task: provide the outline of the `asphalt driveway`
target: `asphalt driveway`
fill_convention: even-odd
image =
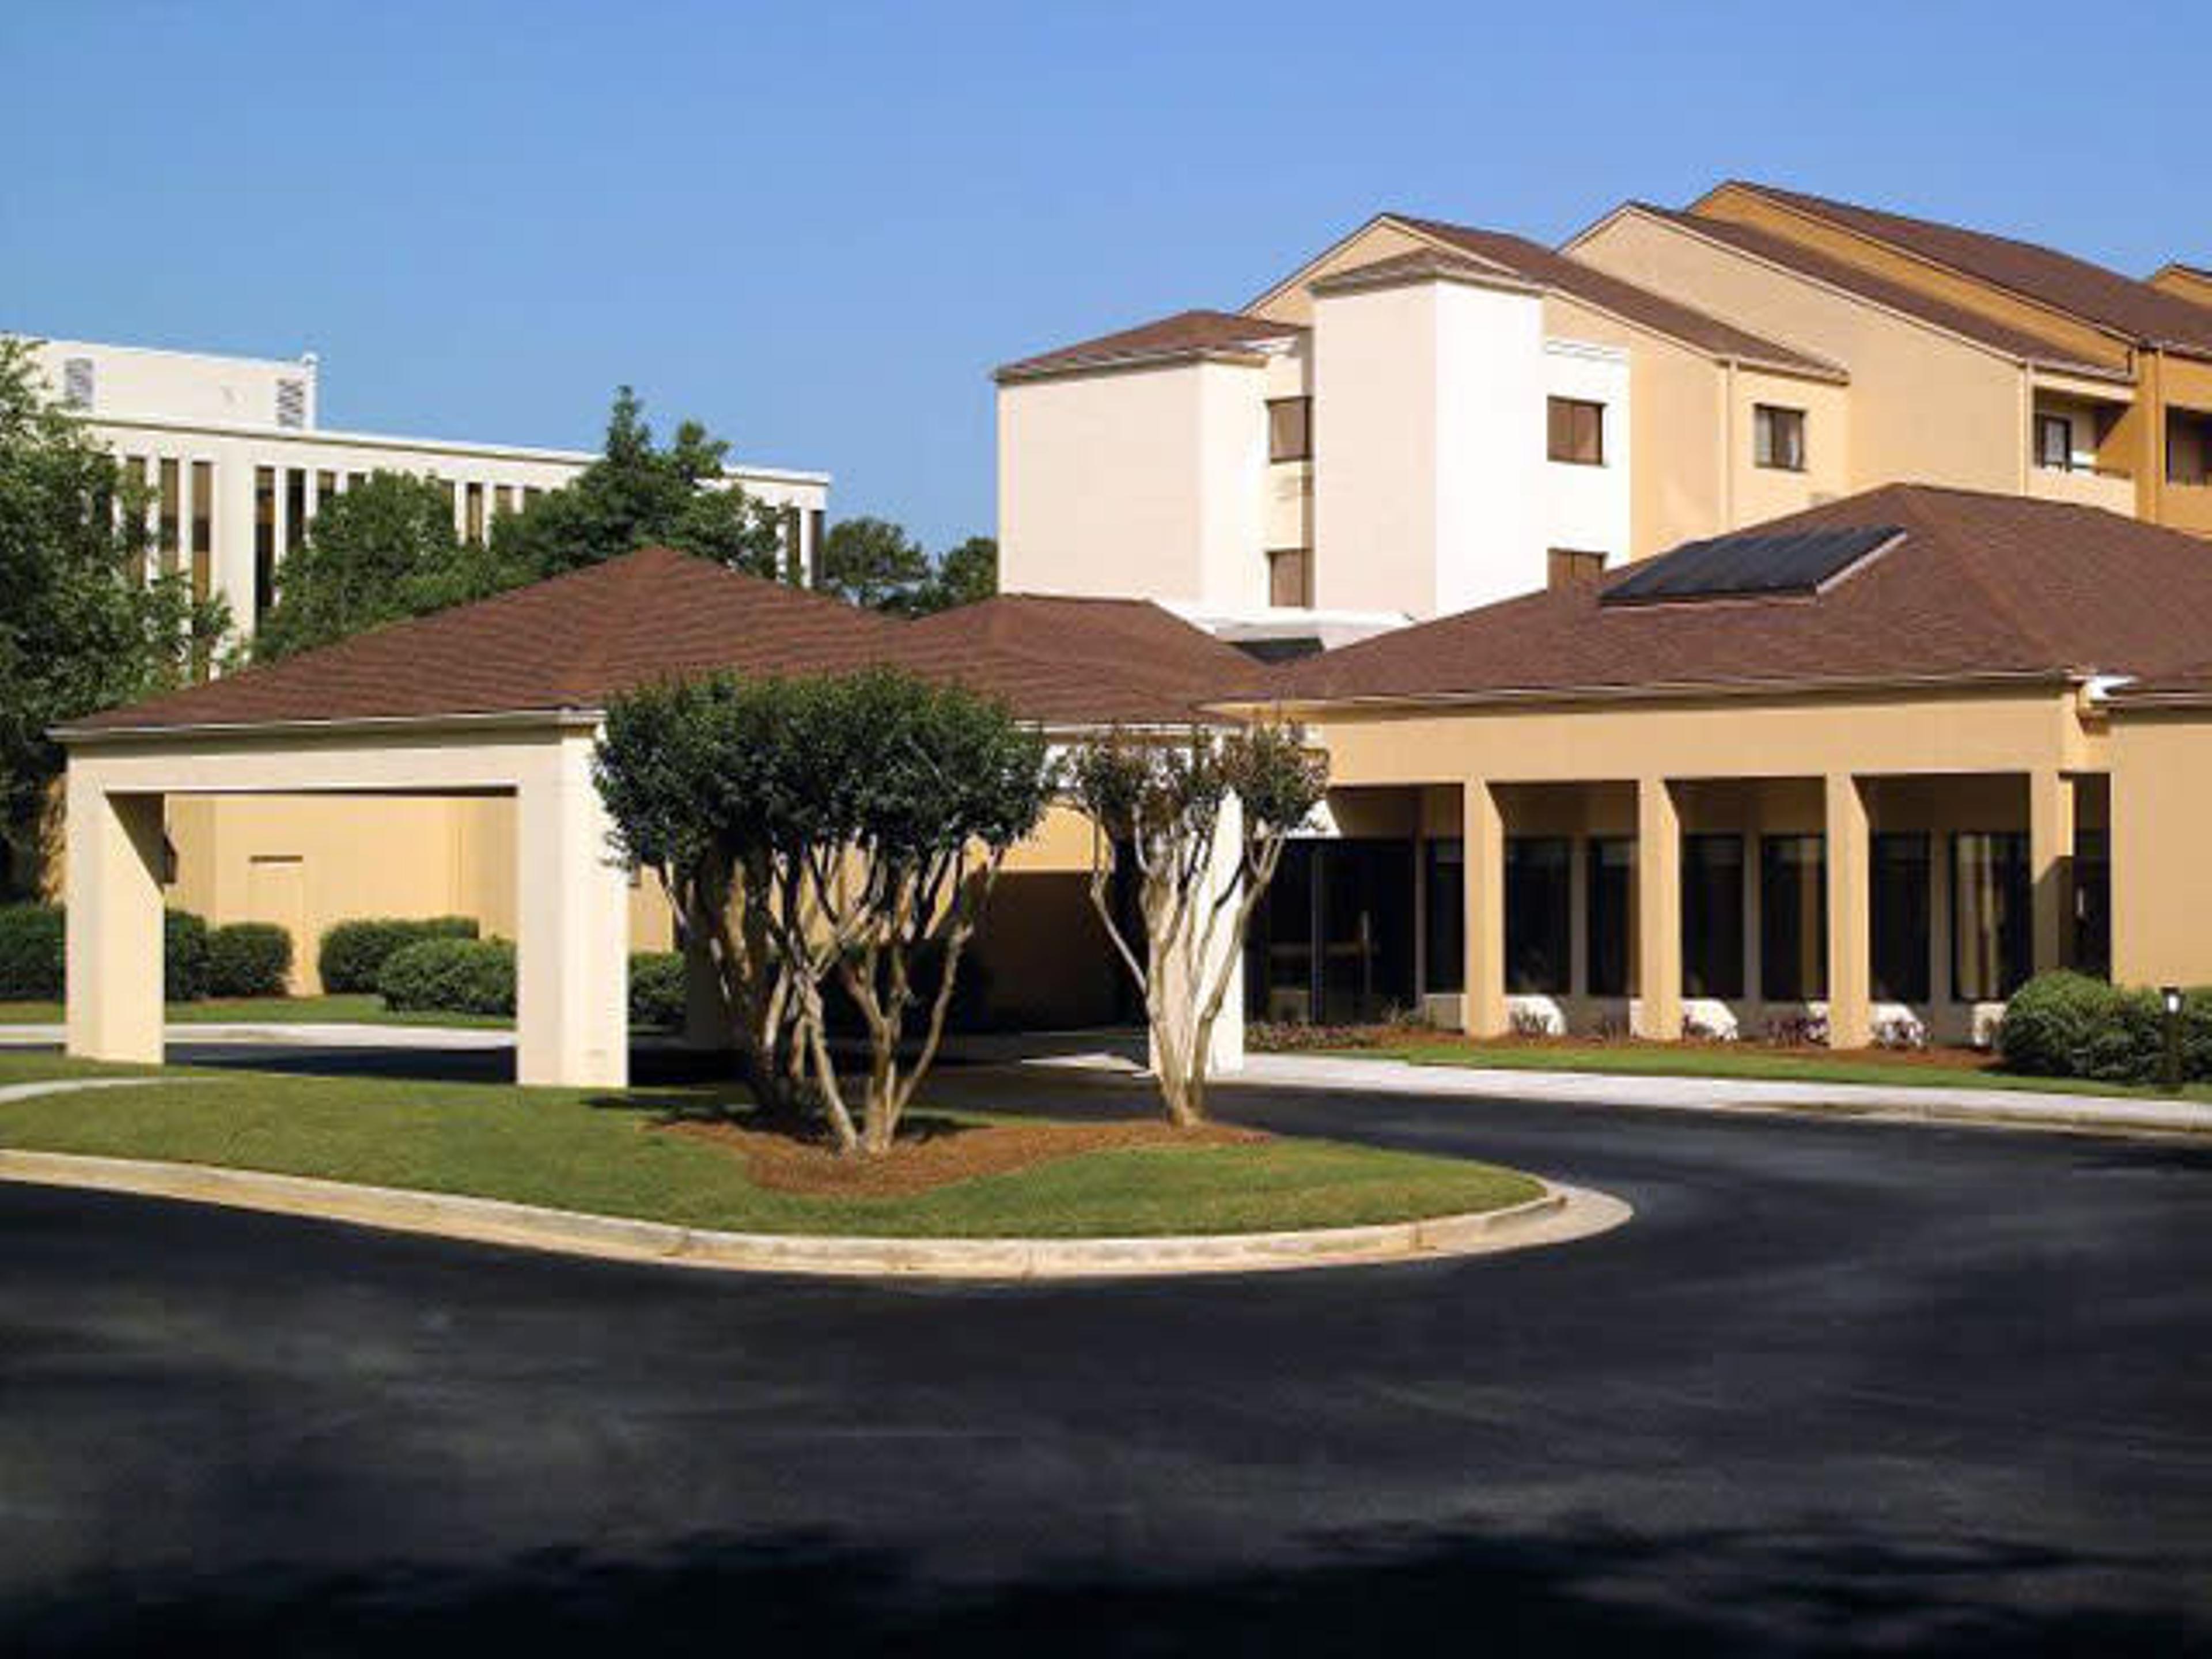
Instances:
[[[1559,1249],[1447,1264],[1113,1286],[945,1288],[732,1278],[554,1259],[147,1200],[0,1186],[0,1650],[373,1653],[847,1652],[908,1644],[979,1653],[1373,1652],[1392,1643],[1475,1652],[2186,1652],[2212,1640],[2212,1147],[1998,1132],[1237,1090],[1221,1106],[1249,1121],[1499,1159],[1620,1194],[1639,1211],[1627,1229]],[[1097,1106],[1107,1085],[1027,1081],[1025,1094],[1059,1110]]]

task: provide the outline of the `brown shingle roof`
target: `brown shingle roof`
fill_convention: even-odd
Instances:
[[[1650,690],[2172,672],[2202,659],[2212,635],[2212,555],[2199,538],[2084,507],[1923,486],[1894,484],[1757,526],[1763,532],[1890,525],[1907,532],[1892,550],[1820,596],[1607,607],[1595,588],[1539,592],[1360,642],[1286,667],[1277,679],[1277,695],[1298,702],[1373,698],[1480,698],[1534,694],[1630,694]]]
[[[2046,246],[1987,233],[1740,179],[1735,185],[1917,256],[2041,302],[2142,343],[2177,345],[2194,352],[2212,352],[2212,308],[2200,306],[2117,271]]]
[[[1259,343],[1295,337],[1306,331],[1297,325],[1215,311],[1193,310],[1000,366],[994,377],[1002,381],[1144,362],[1253,349]]]
[[[1515,276],[1655,331],[1714,356],[1837,379],[1844,378],[1844,371],[1835,363],[1748,331],[1517,235],[1395,214],[1389,216]]]
[[[659,547],[468,605],[373,630],[319,650],[74,723],[87,731],[422,719],[601,708],[609,696],[646,684],[722,670],[757,675],[833,672],[883,663],[1003,696],[1023,717],[1054,725],[1182,722],[1198,703],[1249,683],[1257,671],[1242,654],[1149,604],[1009,599],[909,624]]]

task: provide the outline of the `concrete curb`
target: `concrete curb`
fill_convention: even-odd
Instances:
[[[0,1149],[0,1180],[172,1199],[571,1255],[721,1270],[855,1277],[1015,1280],[1094,1279],[1260,1271],[1442,1259],[1555,1244],[1608,1231],[1631,1218],[1632,1206],[1606,1194],[1548,1183],[1540,1198],[1499,1211],[1378,1225],[1244,1235],[1079,1239],[907,1239],[732,1233],[571,1212],[477,1197],[380,1188],[212,1166]]]

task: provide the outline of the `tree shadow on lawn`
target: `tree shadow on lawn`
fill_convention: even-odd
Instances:
[[[1358,1654],[1463,1646],[1494,1653],[1840,1656],[1872,1650],[2010,1655],[2170,1655],[2201,1650],[2208,1639],[2202,1561],[2105,1555],[2023,1540],[1899,1536],[1837,1525],[1639,1531],[1587,1519],[1524,1534],[1476,1522],[1455,1528],[1305,1539],[1274,1563],[1184,1567],[1168,1547],[1139,1565],[1104,1558],[989,1573],[995,1553],[1030,1553],[1033,1540],[949,1529],[928,1563],[917,1552],[848,1542],[835,1532],[700,1535],[626,1556],[562,1547],[529,1550],[481,1567],[386,1559],[336,1570],[270,1563],[141,1571],[17,1595],[0,1607],[15,1650],[84,1653],[313,1651],[321,1656],[527,1653],[545,1659],[626,1650],[659,1654],[957,1652],[973,1659],[1049,1652],[1060,1659],[1129,1653]]]

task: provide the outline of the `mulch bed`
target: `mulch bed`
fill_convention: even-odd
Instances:
[[[909,1117],[902,1127],[899,1141],[889,1156],[841,1156],[826,1145],[726,1121],[688,1121],[668,1125],[666,1131],[727,1149],[745,1159],[750,1179],[762,1188],[802,1195],[867,1198],[907,1195],[983,1176],[1016,1172],[1043,1164],[1103,1151],[1148,1146],[1198,1146],[1257,1144],[1269,1138],[1260,1132],[1219,1124],[1179,1130],[1164,1121],[1101,1123],[1024,1122],[957,1123],[942,1118]]]

